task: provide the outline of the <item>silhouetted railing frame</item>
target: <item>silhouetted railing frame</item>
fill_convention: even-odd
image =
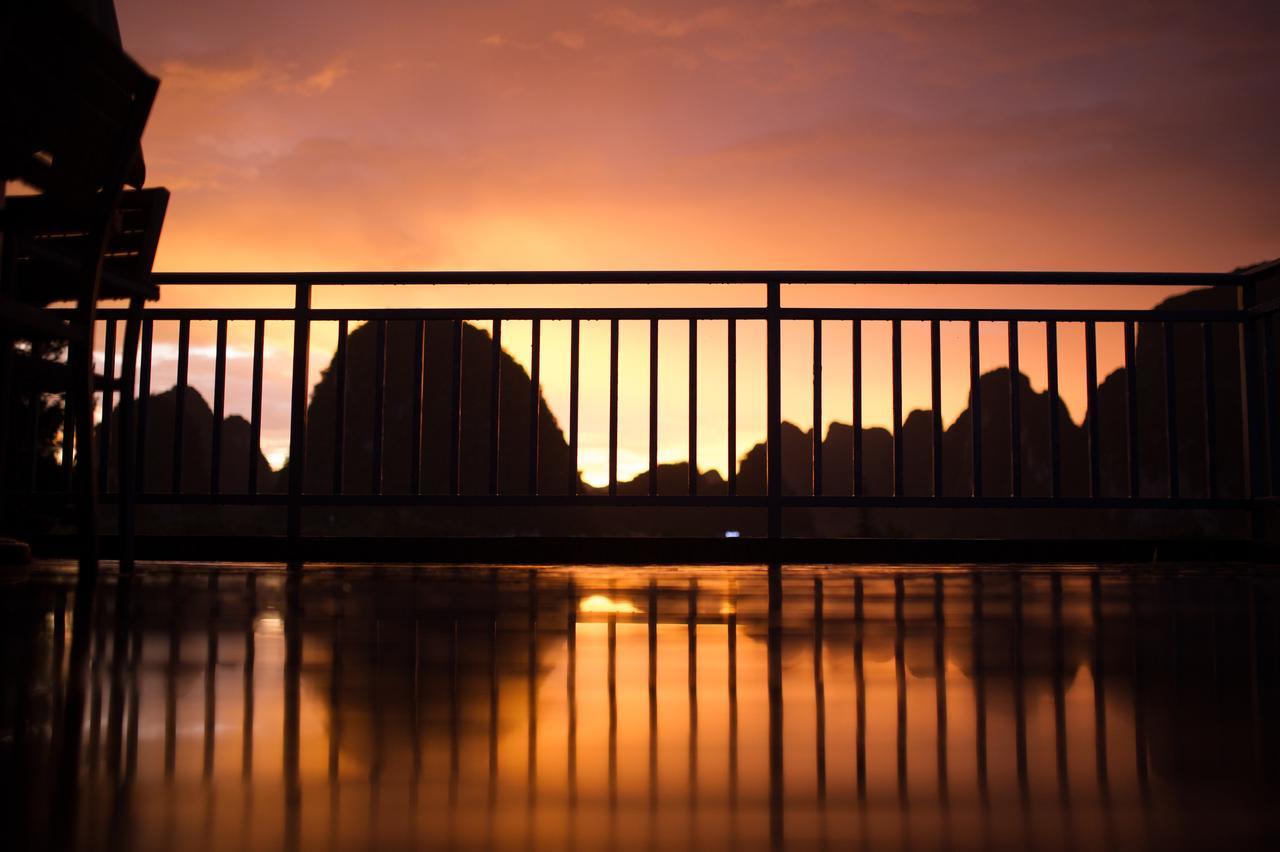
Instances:
[[[782,538],[782,509],[816,507],[1195,509],[1258,510],[1273,500],[1280,477],[1280,443],[1277,439],[1277,368],[1271,318],[1280,305],[1256,303],[1256,277],[1239,273],[896,272],[670,271],[662,272],[244,273],[167,273],[154,276],[160,287],[226,287],[229,299],[237,286],[289,285],[295,291],[293,308],[144,308],[139,377],[139,430],[145,429],[154,322],[178,321],[180,331],[172,493],[109,494],[103,475],[103,498],[150,504],[199,505],[284,505],[289,539],[302,536],[302,511],[311,506],[588,506],[736,507],[767,510],[769,538]],[[381,423],[387,321],[417,320],[416,346],[421,354],[425,321],[451,320],[455,330],[448,494],[420,494],[420,476],[412,476],[411,494],[381,494]],[[609,483],[606,494],[578,494],[576,478],[565,496],[538,494],[538,403],[540,391],[540,322],[571,322],[569,448],[577,471],[580,322],[610,322]],[[816,425],[822,422],[822,323],[833,319],[852,324],[853,448],[852,494],[826,495],[822,480],[822,429],[813,429],[811,495],[783,495],[781,479],[781,329],[783,322],[809,322],[814,328],[813,411]],[[1238,293],[1236,310],[1196,310],[781,307],[781,286],[806,284],[1231,287]],[[346,387],[346,332],[352,322],[375,322],[378,340],[375,383],[374,480],[371,494],[342,494],[342,414],[336,424],[334,494],[304,491],[310,329],[316,321],[339,324],[339,413]],[[642,308],[313,308],[312,287],[343,285],[614,285],[639,284],[764,284],[767,302],[760,307]],[[1123,324],[1127,373],[1129,489],[1125,497],[1101,497],[1097,417],[1089,422],[1089,497],[1062,495],[1058,402],[1057,325],[1084,323],[1089,410],[1096,411],[1097,371],[1096,325],[1101,322]],[[1022,494],[1019,382],[1011,382],[1011,481],[1007,495],[983,494],[979,323],[1007,323],[1010,373],[1019,372],[1019,323],[1045,323],[1050,410],[1051,496],[1029,497]],[[181,494],[182,415],[192,320],[217,322],[214,401],[215,422],[220,424],[225,402],[227,322],[253,322],[255,328],[248,493],[231,495],[220,489],[221,428],[214,428],[210,493]],[[1170,331],[1178,323],[1203,327],[1207,437],[1215,435],[1211,325],[1235,325],[1239,338],[1244,497],[1220,496],[1215,439],[1206,440],[1207,493],[1187,496],[1178,488],[1174,361]],[[618,329],[621,321],[648,321],[650,331],[649,494],[617,495]],[[657,329],[660,321],[689,322],[689,484],[686,496],[657,494]],[[498,384],[502,321],[532,321],[529,494],[498,494]],[[697,494],[697,322],[728,322],[729,477],[727,495]],[[461,495],[459,462],[461,327],[467,321],[493,321],[489,495]],[[736,477],[736,328],[740,320],[766,324],[767,494],[738,495]],[[863,486],[861,325],[867,321],[891,324],[893,495],[869,496]],[[1169,489],[1165,496],[1141,493],[1139,477],[1134,329],[1142,322],[1165,327]],[[939,328],[942,322],[968,323],[972,422],[971,494],[943,496]],[[260,447],[265,322],[293,323],[289,483],[285,494],[258,494],[256,455]],[[930,331],[932,496],[905,496],[903,487],[902,322],[926,322]],[[127,308],[100,310],[105,326],[107,385],[121,391],[120,408],[132,403],[122,381],[113,379],[115,324],[129,317]],[[425,392],[422,374],[415,372],[414,414],[421,420]],[[104,394],[103,423],[109,426],[114,413],[110,393]],[[412,440],[413,461],[421,462],[420,428]]]

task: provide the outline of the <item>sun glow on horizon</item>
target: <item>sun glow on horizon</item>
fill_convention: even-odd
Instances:
[[[583,599],[579,605],[579,611],[583,613],[598,614],[637,614],[642,611],[630,601],[619,599],[614,599],[602,594],[594,594]]]

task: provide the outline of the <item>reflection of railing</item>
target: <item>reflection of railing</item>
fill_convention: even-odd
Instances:
[[[141,405],[147,404],[155,321],[179,324],[172,490],[121,496],[152,504],[279,505],[287,508],[289,537],[302,536],[304,508],[324,506],[597,506],[735,507],[766,511],[768,536],[781,537],[783,510],[834,507],[990,508],[1257,509],[1280,481],[1274,303],[1256,306],[1256,280],[1242,274],[931,272],[606,272],[597,273],[174,273],[156,276],[162,287],[218,286],[231,301],[238,286],[288,285],[294,289],[294,308],[147,308],[138,378]],[[312,289],[317,286],[415,284],[694,284],[712,282],[765,285],[765,306],[722,308],[313,308]],[[851,308],[782,307],[782,284],[1106,285],[1222,288],[1235,294],[1235,307],[1211,310]],[[209,493],[182,493],[183,395],[188,385],[191,323],[217,323],[213,422],[221,424],[225,402],[228,322],[254,323],[252,408],[247,490],[228,494],[219,481],[223,451],[220,426],[213,431]],[[1007,481],[994,493],[985,478],[979,328],[992,323],[1006,325],[1010,376],[1016,377],[1025,355],[1018,337],[1020,323],[1044,325],[1048,390],[1048,424],[1024,423],[1019,380],[1009,381]],[[618,459],[619,322],[648,322],[650,352],[648,494],[619,494]],[[658,493],[658,331],[660,322],[688,322],[689,382],[688,493],[676,495]],[[532,324],[528,488],[522,493],[499,493],[499,382],[502,322],[524,320]],[[571,323],[568,444],[572,465],[565,493],[539,493],[539,406],[541,323],[556,320]],[[737,430],[737,327],[745,321],[763,322],[767,330],[767,484],[763,494],[739,494]],[[578,493],[580,324],[587,321],[609,322],[608,486],[603,493]],[[727,323],[727,480],[725,494],[698,494],[698,321]],[[781,364],[781,329],[792,323],[812,326],[813,423],[808,494],[784,493],[781,398],[784,376]],[[462,322],[490,321],[493,328],[487,494],[464,493],[461,486]],[[287,486],[282,493],[262,493],[256,461],[262,434],[264,330],[267,321],[288,321],[294,326]],[[849,322],[852,338],[851,489],[834,495],[823,477],[823,325],[831,321]],[[888,495],[868,493],[863,442],[863,327],[873,322],[891,329],[892,479]],[[319,321],[338,324],[333,489],[305,488],[310,326]],[[929,493],[908,495],[904,480],[902,323],[928,324],[931,401]],[[943,323],[967,324],[971,427],[962,465],[968,482],[965,493],[945,493],[940,329]],[[1064,494],[1057,328],[1070,323],[1083,324],[1088,412],[1085,457],[1067,460],[1068,466],[1087,465],[1087,493]],[[1126,372],[1122,493],[1104,494],[1098,391],[1098,324],[1122,326]],[[383,458],[387,322],[414,322],[414,393],[409,457]],[[374,381],[373,486],[369,494],[349,494],[343,489],[345,396],[349,383]],[[1189,411],[1179,411],[1179,371],[1201,376],[1196,431],[1203,440],[1193,451],[1205,469],[1194,493],[1183,484]],[[423,447],[424,393],[429,381],[451,382],[448,447]],[[446,378],[423,377],[423,339],[427,321],[451,321],[453,370]],[[373,376],[348,376],[346,332],[360,321],[376,325],[378,345]],[[1162,330],[1157,397],[1140,399],[1137,326]],[[1024,493],[1025,436],[1044,427],[1048,434],[1048,494]],[[448,453],[448,486],[444,493],[422,493],[423,451]],[[411,473],[408,493],[382,494],[379,475],[386,464],[405,464]],[[1143,465],[1145,441],[1164,446],[1161,493],[1154,493]],[[115,328],[126,312],[104,309],[107,382],[113,383]],[[1196,329],[1201,349],[1190,365],[1174,356],[1177,329]],[[1214,354],[1229,334],[1239,363],[1222,364]],[[109,393],[103,399],[104,442],[116,413]],[[1241,462],[1240,470],[1223,470],[1222,447]],[[1140,422],[1162,424],[1160,436],[1145,434]],[[1238,425],[1240,438],[1223,434],[1222,423]],[[125,365],[126,384],[132,385],[133,365]],[[1224,489],[1224,476],[1240,486]]]
[[[1276,673],[1262,655],[1275,623],[1276,583],[1266,575],[1192,576],[1065,572],[820,573],[811,577],[746,576],[721,585],[668,578],[632,584],[621,592],[640,613],[583,613],[578,605],[589,594],[620,596],[617,588],[580,575],[565,579],[499,574],[458,581],[352,573],[336,579],[265,574],[229,575],[216,569],[205,578],[149,584],[125,577],[115,589],[101,588],[89,681],[66,683],[66,695],[77,693],[89,740],[77,779],[124,794],[160,779],[134,776],[136,765],[157,765],[148,748],[163,749],[166,788],[195,764],[221,819],[234,818],[234,797],[209,792],[216,765],[235,753],[217,744],[243,736],[238,772],[247,793],[254,773],[254,738],[281,739],[285,808],[254,810],[252,820],[282,819],[288,848],[297,848],[303,808],[314,823],[343,787],[423,790],[423,814],[456,813],[491,824],[509,809],[536,809],[599,826],[598,815],[655,823],[709,806],[703,825],[720,826],[715,809],[727,803],[735,831],[766,811],[774,849],[833,827],[845,834],[894,809],[921,820],[913,829],[940,842],[954,829],[1032,836],[1031,808],[1048,805],[1088,836],[1099,837],[1138,809],[1181,808],[1187,789],[1252,790],[1268,815]],[[283,729],[255,724],[255,646],[283,640],[283,658],[267,651],[265,683],[283,683]],[[56,706],[62,707],[63,645],[55,644],[51,667],[32,667],[29,654],[9,657],[20,698],[38,695],[52,676]],[[621,671],[642,671],[636,656],[646,656],[648,704],[630,707],[633,718],[647,714],[648,731],[619,729]],[[179,715],[200,710],[198,695],[179,706],[180,678],[204,676],[201,748],[180,747]],[[768,745],[738,741],[739,680],[766,718]],[[240,719],[218,720],[236,701],[215,695],[217,669],[243,666]],[[598,738],[579,756],[579,700],[607,705],[607,723],[592,726]],[[659,698],[677,702],[686,685],[658,675],[683,666],[687,672],[687,722],[665,714],[659,737]],[[328,724],[303,727],[302,680],[330,686],[312,694]],[[60,591],[31,609],[65,630],[68,597]],[[647,634],[647,644],[618,642],[622,617]],[[163,695],[163,744],[137,735],[155,719]],[[168,651],[142,662],[143,641],[168,635]],[[183,658],[184,640],[204,630],[203,659]],[[524,789],[511,789],[509,762],[524,760]],[[765,652],[741,661],[738,642],[753,638]],[[36,755],[41,747],[24,727],[15,746]],[[580,642],[598,667],[579,679]],[[685,627],[687,637],[657,637],[663,625]],[[812,673],[783,659],[811,654]],[[138,811],[173,806],[173,799],[156,797]],[[447,760],[433,777],[423,753]],[[912,747],[912,737],[933,741],[933,755]],[[606,784],[579,791],[579,773]],[[811,729],[783,716],[813,713]],[[220,649],[238,631],[244,651]],[[368,766],[367,780],[350,777],[349,765]],[[768,759],[740,762],[742,748]],[[827,718],[828,684],[838,712]],[[1148,777],[1152,765],[1163,770],[1159,786]],[[589,621],[608,626],[604,632],[582,630]],[[256,619],[279,607],[269,627]],[[111,814],[95,809],[86,825]],[[565,666],[539,666],[546,655]],[[868,738],[869,720],[884,736]],[[723,672],[717,683],[699,671]],[[828,748],[829,728],[841,745]],[[671,747],[688,739],[686,755]]]

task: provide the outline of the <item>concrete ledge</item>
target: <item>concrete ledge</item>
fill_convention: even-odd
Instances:
[[[714,564],[864,564],[1087,563],[1280,562],[1280,553],[1274,545],[1252,541],[1043,539],[1039,540],[741,539],[669,538],[329,538],[303,538],[293,548],[286,537],[142,536],[135,539],[135,556],[140,560],[263,562],[508,564],[513,565],[565,564],[570,565],[611,564],[649,565]],[[31,547],[37,557],[75,557],[75,537],[39,537]],[[102,538],[102,556],[110,560],[120,553],[115,537]]]

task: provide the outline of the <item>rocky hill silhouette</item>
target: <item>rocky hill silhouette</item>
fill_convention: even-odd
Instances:
[[[140,424],[145,436],[142,479],[137,485],[142,492],[167,493],[174,491],[174,428],[178,394],[175,387],[161,393],[149,396],[145,406],[145,424]],[[178,494],[210,494],[212,470],[213,413],[208,403],[195,387],[188,387],[184,393],[182,458]],[[250,447],[252,435],[250,423],[238,414],[223,419],[219,473],[220,492],[229,494],[248,493]],[[283,480],[259,450],[255,455],[259,493],[275,493],[283,490]],[[118,489],[118,454],[113,451],[107,460],[110,489]],[[112,420],[111,445],[117,447],[118,418]],[[99,424],[96,437],[101,440],[101,428]]]
[[[389,321],[386,325],[381,487],[384,494],[407,494],[411,488],[415,336],[415,321]],[[420,490],[427,494],[447,494],[449,489],[453,376],[455,371],[454,324],[450,321],[427,321],[424,344],[425,388],[420,435],[422,451]],[[492,339],[487,331],[462,324],[460,455],[460,491],[467,495],[489,494],[489,469]],[[349,333],[347,345],[347,378],[344,409],[344,493],[372,494],[374,447],[374,382],[377,335],[375,324],[368,323]],[[527,371],[506,352],[500,352],[501,365],[498,493],[519,495],[530,494],[530,441],[531,381]],[[336,357],[325,369],[309,404],[305,488],[312,492],[333,494],[337,405]],[[541,494],[568,494],[572,480],[580,480],[573,468],[567,440],[544,398],[539,393],[538,487]]]

